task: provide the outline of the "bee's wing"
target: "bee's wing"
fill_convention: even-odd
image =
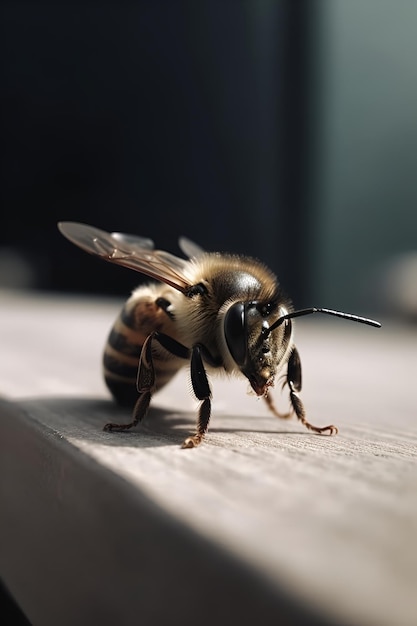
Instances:
[[[59,222],[58,227],[61,233],[73,243],[88,252],[108,261],[143,273],[153,278],[161,281],[183,292],[189,287],[190,283],[186,276],[186,269],[189,262],[164,251],[154,250],[152,240],[119,233],[110,233],[89,225],[75,222]]]
[[[179,244],[180,248],[185,255],[190,259],[195,258],[202,256],[205,252],[203,248],[197,244],[186,237],[183,236],[179,238]]]
[[[119,242],[119,244],[123,244],[137,247],[142,249],[153,250],[155,246],[153,241],[151,239],[137,236],[135,235],[117,232],[111,232],[111,237]]]

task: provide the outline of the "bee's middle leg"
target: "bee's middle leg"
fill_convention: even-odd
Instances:
[[[187,438],[183,443],[182,448],[192,448],[198,446],[202,441],[207,431],[211,413],[211,391],[206,372],[204,366],[202,356],[202,346],[197,344],[192,350],[191,363],[191,379],[194,392],[197,398],[202,401],[200,406],[198,418],[197,427],[195,434]]]
[[[136,386],[139,396],[134,406],[133,410],[132,421],[126,424],[113,423],[109,423],[104,426],[104,431],[124,431],[136,426],[145,416],[148,410],[155,386],[155,371],[152,356],[152,344],[153,340],[157,340],[167,351],[182,358],[189,358],[189,350],[183,345],[167,335],[156,331],[148,336],[142,347],[139,363]]]

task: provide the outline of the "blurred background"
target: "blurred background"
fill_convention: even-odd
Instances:
[[[15,2],[1,3],[1,175],[0,286],[62,292],[125,295],[141,280],[139,275],[88,256],[65,240],[56,229],[57,220],[83,221],[108,230],[130,232],[153,238],[158,246],[178,254],[177,236],[185,234],[207,249],[241,252],[259,257],[272,267],[297,306],[328,306],[366,314],[389,310],[417,320],[417,3],[410,0],[278,0],[214,1],[138,0],[134,2]]]

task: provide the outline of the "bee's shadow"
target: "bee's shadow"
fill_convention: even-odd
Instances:
[[[32,418],[71,440],[81,440],[101,445],[128,447],[155,447],[171,445],[181,446],[182,442],[195,431],[197,414],[189,411],[173,411],[155,406],[151,406],[145,419],[137,427],[124,431],[105,432],[103,428],[106,423],[129,423],[131,416],[131,410],[117,405],[111,400],[90,398],[47,397],[21,400],[14,403]],[[228,426],[222,427],[217,425],[210,427],[209,432],[216,433],[252,432],[276,435],[307,435],[312,433],[286,429],[281,431],[276,420],[271,415],[271,429],[256,429],[256,416],[253,417],[253,427],[243,426],[241,416],[228,414],[225,418]]]

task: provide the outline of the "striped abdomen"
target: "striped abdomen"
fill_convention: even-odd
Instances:
[[[166,312],[167,297],[167,287],[149,285],[137,289],[127,301],[121,311],[108,337],[103,356],[104,378],[107,386],[115,398],[120,404],[133,406],[137,399],[136,380],[141,350],[145,340],[152,332],[157,331],[167,334],[172,337],[176,338],[176,332],[175,323],[172,316]],[[164,386],[182,366],[186,364],[186,360],[173,356],[161,347],[158,342],[154,340],[152,353],[155,372],[156,391]],[[164,307],[160,306],[163,301]]]

